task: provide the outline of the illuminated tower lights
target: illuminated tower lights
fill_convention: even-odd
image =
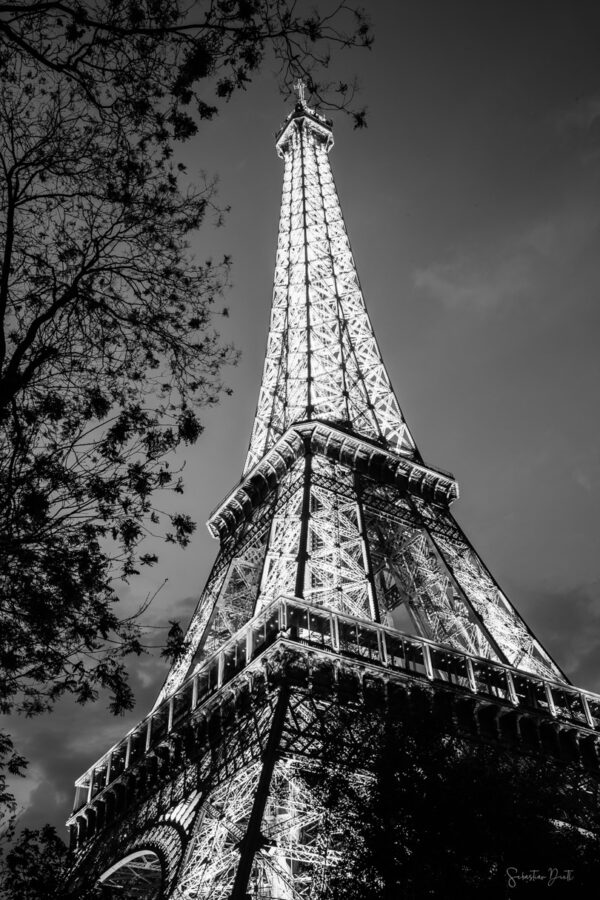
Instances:
[[[424,463],[395,396],[367,314],[329,162],[333,139],[331,122],[306,105],[303,87],[275,142],[284,172],[270,327],[262,382],[243,479],[211,516],[208,526],[221,548],[186,635],[186,652],[172,667],[152,712],[78,779],[74,813],[69,821],[74,851],[71,883],[80,894],[94,885],[127,890],[127,897],[197,900],[305,900],[315,898],[336,861],[305,773],[319,768],[319,728],[325,728],[343,676],[359,686],[366,676],[410,690],[411,683],[489,704],[555,730],[558,741],[575,734],[584,764],[597,766],[600,697],[572,687],[500,589],[449,512],[459,490],[453,477]],[[314,673],[319,672],[320,691],[313,691]]]

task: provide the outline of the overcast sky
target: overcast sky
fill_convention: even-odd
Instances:
[[[371,53],[347,53],[340,71],[359,74],[369,129],[353,132],[351,123],[337,116],[331,161],[368,308],[398,399],[426,461],[455,473],[462,491],[454,513],[487,565],[548,650],[577,685],[600,692],[599,416],[600,358],[600,8],[597,3],[458,0],[374,1],[369,4],[376,40]],[[228,379],[235,393],[204,417],[206,432],[187,458],[185,507],[201,524],[188,551],[165,551],[158,568],[119,590],[125,599],[142,598],[167,579],[152,608],[153,622],[189,618],[218,549],[201,523],[239,478],[249,440],[265,351],[283,168],[273,148],[274,133],[289,109],[278,94],[269,70],[249,90],[229,103],[215,122],[205,124],[181,155],[191,170],[220,174],[220,202],[232,206],[222,230],[200,230],[195,247],[198,255],[232,253],[235,284],[227,299],[230,315],[224,332],[244,354]],[[150,657],[132,666],[132,682],[139,699],[135,713],[115,721],[102,702],[83,709],[67,702],[23,728],[20,749],[31,761],[30,777],[20,786],[24,825],[37,826],[48,820],[60,827],[70,810],[73,780],[151,707],[165,671]]]

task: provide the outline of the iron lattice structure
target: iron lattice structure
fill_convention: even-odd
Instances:
[[[188,630],[185,655],[173,666],[152,712],[78,779],[75,809],[70,821],[74,861],[69,882],[77,895],[124,890],[128,897],[225,900],[252,897],[274,900],[317,900],[337,858],[312,786],[335,707],[381,684],[396,692],[424,691],[432,702],[460,703],[475,729],[482,727],[482,697],[497,740],[509,729],[531,746],[576,747],[580,763],[597,768],[600,697],[572,688],[493,579],[450,513],[459,490],[453,477],[424,463],[393,392],[368,318],[329,163],[332,125],[300,99],[279,133],[276,146],[285,167],[270,330],[258,406],[242,480],[211,516],[209,528],[221,549]]]

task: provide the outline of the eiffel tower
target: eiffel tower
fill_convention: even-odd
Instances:
[[[597,771],[600,697],[573,687],[505,596],[454,519],[449,507],[459,494],[454,477],[424,462],[394,394],[367,314],[329,162],[333,139],[331,122],[309,107],[298,85],[298,100],[277,136],[276,149],[285,166],[268,346],[255,420],[242,479],[210,517],[208,529],[220,542],[219,553],[188,630],[185,653],[173,666],[152,711],[76,780],[75,808],[69,822],[73,860],[69,880],[72,895],[187,900],[306,900],[317,897],[336,859],[328,850],[322,815],[306,774],[320,769],[321,737],[334,707],[382,683],[409,694],[417,687],[465,710],[474,734],[486,727],[498,742],[508,737],[527,748],[562,756]]]

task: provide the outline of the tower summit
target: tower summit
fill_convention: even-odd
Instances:
[[[241,900],[248,897],[294,900],[317,896],[315,885],[325,884],[336,857],[325,850],[324,819],[311,792],[311,779],[322,764],[320,739],[338,702],[349,703],[367,677],[409,693],[413,684],[467,705],[475,721],[483,705],[577,734],[580,746],[594,756],[600,723],[600,698],[572,687],[492,578],[449,510],[459,491],[453,477],[424,463],[394,394],[365,306],[329,162],[333,139],[331,122],[309,107],[299,85],[297,101],[277,137],[276,149],[285,166],[268,344],[256,415],[242,479],[213,513],[207,525],[221,548],[186,635],[186,652],[172,668],[152,712],[76,781],[77,797],[70,823],[75,858],[70,882],[79,893],[95,884],[136,897]],[[354,685],[343,695],[340,683]],[[318,700],[313,682],[318,669]]]

